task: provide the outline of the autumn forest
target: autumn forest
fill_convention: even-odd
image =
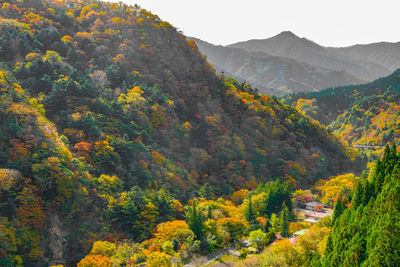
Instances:
[[[77,266],[81,267],[142,266],[228,266],[395,266],[400,260],[400,156],[397,145],[400,140],[400,73],[397,69],[390,75],[365,84],[340,86],[318,91],[272,96],[260,93],[256,86],[215,69],[194,41],[169,23],[139,6],[95,0],[1,0],[0,9],[0,266]]]

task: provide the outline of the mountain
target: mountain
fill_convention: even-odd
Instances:
[[[182,203],[206,193],[221,199],[240,189],[253,189],[263,183],[265,199],[275,199],[275,192],[290,198],[291,187],[305,188],[319,179],[345,172],[361,172],[366,160],[323,126],[273,97],[259,94],[247,84],[218,76],[198,50],[197,45],[157,16],[137,6],[97,1],[63,1],[9,0],[0,10],[0,266],[40,266],[55,265],[74,266],[90,251],[88,259],[97,262],[80,266],[111,266],[107,246],[90,250],[95,240],[120,241],[118,251],[128,264],[148,262],[164,255],[161,250],[183,250],[188,256],[201,244],[194,238],[194,231],[200,238],[202,233],[193,226],[203,220],[184,222],[185,212]],[[177,239],[159,244],[156,237],[170,232],[159,229],[172,229],[170,221],[179,226]],[[214,216],[229,226],[231,221],[224,218],[236,210],[220,211]],[[265,214],[275,212],[278,201],[268,202],[273,209]],[[271,190],[268,183],[277,180]]]
[[[201,52],[207,56],[207,60],[219,71],[226,73],[239,80],[247,81],[254,86],[258,88],[260,92],[275,95],[280,95],[292,92],[307,91],[318,91],[329,87],[352,84],[360,84],[362,81],[344,71],[334,71],[313,66],[294,60],[282,57],[268,55],[262,52],[250,52],[240,49],[213,45],[195,38],[189,38],[195,41]]]
[[[360,85],[331,88],[318,92],[293,94],[286,97],[286,101],[304,112],[315,119],[328,126],[328,128],[343,136],[349,142],[355,144],[383,145],[400,141],[400,134],[399,130],[400,122],[400,68],[390,75],[367,84]]]
[[[233,48],[240,48],[250,52],[256,52],[260,51],[275,56],[279,56],[297,60],[298,61],[306,63],[310,65],[338,71],[345,71],[353,75],[362,80],[370,81],[389,74],[394,69],[389,69],[380,65],[374,61],[368,61],[364,58],[355,59],[339,53],[334,49],[327,48],[319,45],[305,38],[301,38],[289,31],[285,31],[273,37],[267,39],[253,40],[246,41],[232,44],[227,46]]]
[[[350,57],[359,60],[363,60],[376,63],[390,70],[394,70],[400,67],[400,42],[395,43],[385,42],[381,42],[379,43],[368,44],[360,45],[356,45],[348,47],[336,48],[328,48],[332,51],[348,57]]]

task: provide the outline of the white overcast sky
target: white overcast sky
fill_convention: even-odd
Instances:
[[[288,30],[301,37],[305,37],[325,46],[346,46],[361,43],[368,43],[384,41],[400,42],[400,0],[253,0],[122,0],[129,4],[137,4],[157,15],[182,31],[185,35],[199,38],[210,43],[225,45],[251,39],[264,39],[275,35],[283,31]],[[114,2],[120,1],[110,0]]]

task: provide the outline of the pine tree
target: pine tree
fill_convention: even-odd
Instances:
[[[400,261],[400,182],[399,155],[393,145],[391,148],[387,147],[381,160],[377,160],[370,182],[366,179],[362,179],[357,185],[353,196],[352,207],[348,211],[344,207],[341,195],[335,207],[334,216],[335,223],[333,232],[328,238],[324,257],[323,266],[397,266]]]
[[[279,228],[280,223],[279,220],[280,220],[275,213],[273,213],[270,218],[271,227],[270,227],[269,231],[273,232],[274,235],[279,232],[280,226]]]
[[[313,253],[313,256],[309,258],[307,263],[305,264],[308,266],[318,267],[322,266],[321,261],[321,256],[317,250],[314,255]]]
[[[193,231],[199,241],[203,236],[203,222],[202,217],[197,208],[197,203],[195,200],[192,206],[191,205],[191,210],[187,213],[188,221],[189,228]]]
[[[365,183],[365,181],[364,180],[360,180],[356,185],[353,195],[352,203],[351,204],[351,208],[355,210],[356,209],[361,205],[363,204],[363,183]]]
[[[283,237],[288,237],[289,235],[289,219],[290,213],[289,215],[289,210],[286,205],[284,201],[282,205],[282,210],[280,216],[280,223],[279,228],[280,226],[280,232]]]
[[[289,181],[286,181],[284,187],[283,191],[284,201],[285,201],[288,208],[291,213],[293,211],[293,207],[291,199],[292,199],[292,192],[293,190],[291,185]]]
[[[174,251],[178,251],[179,249],[179,244],[177,239],[174,238],[171,240]]]
[[[374,227],[375,229],[372,233],[368,242],[368,258],[366,262],[366,266],[397,266],[400,261],[400,230],[399,215],[394,213],[389,214],[385,214]]]
[[[207,199],[212,199],[214,192],[214,187],[209,184],[210,183],[205,183],[197,192],[200,197]]]
[[[252,206],[252,196],[250,196],[249,199],[248,204],[245,211],[245,216],[247,221],[250,222],[254,222],[255,218],[255,216]]]
[[[371,198],[375,197],[374,188],[374,184],[369,182],[370,181],[366,181],[365,185],[364,183],[363,196],[363,205],[366,206],[369,202]]]
[[[343,197],[341,193],[338,197],[335,207],[333,217],[332,223],[333,225],[343,212],[345,208],[345,204],[342,200]]]

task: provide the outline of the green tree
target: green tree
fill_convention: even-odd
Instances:
[[[266,243],[267,239],[267,235],[260,229],[250,232],[249,237],[249,242],[254,245],[257,249],[258,252],[260,252],[263,247]]]
[[[392,212],[392,213],[383,215],[380,219],[370,237],[368,241],[367,247],[368,253],[368,258],[366,262],[366,266],[397,266],[400,261],[400,217],[398,213]]]
[[[194,232],[198,240],[202,240],[201,239],[203,236],[203,220],[202,215],[199,211],[197,207],[197,203],[195,200],[192,205],[190,207],[186,215],[187,216],[189,228]]]
[[[289,210],[284,202],[282,205],[282,210],[280,216],[279,224],[279,228],[280,232],[283,237],[288,237],[289,235],[289,219],[290,215]]]
[[[250,196],[248,200],[248,203],[246,207],[245,208],[245,216],[247,221],[252,223],[253,222],[255,221],[255,216],[252,205],[252,196]]]
[[[280,231],[279,228],[280,230],[279,224],[280,226],[280,220],[278,216],[274,213],[273,213],[270,218],[271,228],[270,226],[270,231],[274,234],[278,233]]]
[[[205,183],[198,191],[198,195],[203,198],[208,199],[212,199],[212,198],[214,194],[214,187],[209,184],[210,183]]]
[[[365,182],[365,180],[361,180],[359,181],[358,181],[355,187],[351,204],[351,208],[353,209],[357,209],[363,202],[363,185]]]
[[[338,219],[345,209],[345,204],[343,200],[341,199],[343,198],[342,194],[340,194],[337,199],[337,200],[334,211],[333,215],[333,219],[332,221],[333,225],[336,221]]]

